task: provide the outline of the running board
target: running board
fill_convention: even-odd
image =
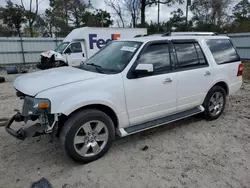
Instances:
[[[204,107],[201,106],[185,111],[175,114],[167,116],[162,118],[147,122],[124,128],[122,128],[118,130],[118,134],[122,137],[139,132],[156,127],[170,123],[178,120],[198,114],[204,111]]]

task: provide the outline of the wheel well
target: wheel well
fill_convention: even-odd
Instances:
[[[63,114],[60,116],[58,124],[59,124],[58,129],[57,135],[58,137],[60,132],[62,128],[62,127],[67,120],[72,114],[81,110],[88,109],[95,109],[99,110],[103,112],[109,116],[113,122],[116,129],[118,126],[118,119],[114,111],[109,107],[105,105],[99,104],[94,104],[92,105],[88,105],[80,108],[76,110],[69,115],[67,116]]]
[[[64,66],[68,66],[69,65],[65,62],[61,60],[58,60],[60,64]]]
[[[228,85],[224,82],[219,82],[215,84],[215,86],[219,86],[223,88],[228,96],[229,93],[229,90]]]

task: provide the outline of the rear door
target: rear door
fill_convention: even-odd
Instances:
[[[178,78],[177,91],[178,89],[178,103],[177,110],[180,111],[187,110],[195,107],[203,103],[204,96],[205,96],[209,87],[213,81],[213,72],[207,61],[199,43],[194,40],[173,40],[172,42],[173,48],[175,52],[175,71],[177,72]]]
[[[230,39],[225,38],[227,39],[207,39],[206,42],[207,45],[212,54],[212,61],[214,61],[216,66],[214,68],[216,79],[217,80],[223,79],[227,82],[229,89],[229,94],[232,94],[239,90],[242,84],[242,73],[241,69],[243,68],[241,63],[240,58],[235,49]]]

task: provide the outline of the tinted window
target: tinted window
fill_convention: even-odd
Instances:
[[[200,46],[198,45],[200,44],[195,43],[195,47],[197,51],[198,57],[198,58],[200,65],[206,65],[207,63],[203,52]]]
[[[208,65],[203,52],[199,44],[197,43],[176,43],[174,45],[177,57],[178,67],[179,68],[198,67],[205,65]]]
[[[82,52],[82,48],[80,42],[76,42],[78,43],[73,43],[69,46],[71,53],[77,53]]]
[[[159,73],[166,71],[171,69],[169,51],[168,44],[166,43],[162,44],[162,43],[160,44],[152,44],[146,48],[146,49],[142,54],[139,60],[138,64],[153,64],[154,68],[154,72]]]
[[[218,65],[219,64],[228,63],[232,62],[239,61],[239,58],[230,40],[226,39],[215,39],[217,40],[212,39],[211,40],[207,40],[207,44],[214,57],[214,58]]]
[[[177,56],[178,66],[179,68],[183,68],[195,66],[198,66],[199,64],[198,56],[196,50],[194,43],[183,43],[181,44],[175,44],[174,43]]]

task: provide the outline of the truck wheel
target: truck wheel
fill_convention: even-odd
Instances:
[[[82,110],[76,113],[69,117],[69,118],[64,125],[60,134],[61,143],[65,151],[69,157],[78,162],[87,163],[98,159],[104,155],[110,148],[112,143],[115,138],[115,130],[113,122],[110,117],[103,112],[95,109],[85,109],[87,110]]]
[[[224,89],[222,87],[218,86],[214,86],[208,93],[203,104],[203,106],[205,109],[204,114],[206,119],[209,120],[214,120],[218,118],[223,112],[225,107],[226,101],[226,93]]]
[[[67,66],[67,64],[63,62],[57,61],[54,63],[54,67],[62,67]]]

